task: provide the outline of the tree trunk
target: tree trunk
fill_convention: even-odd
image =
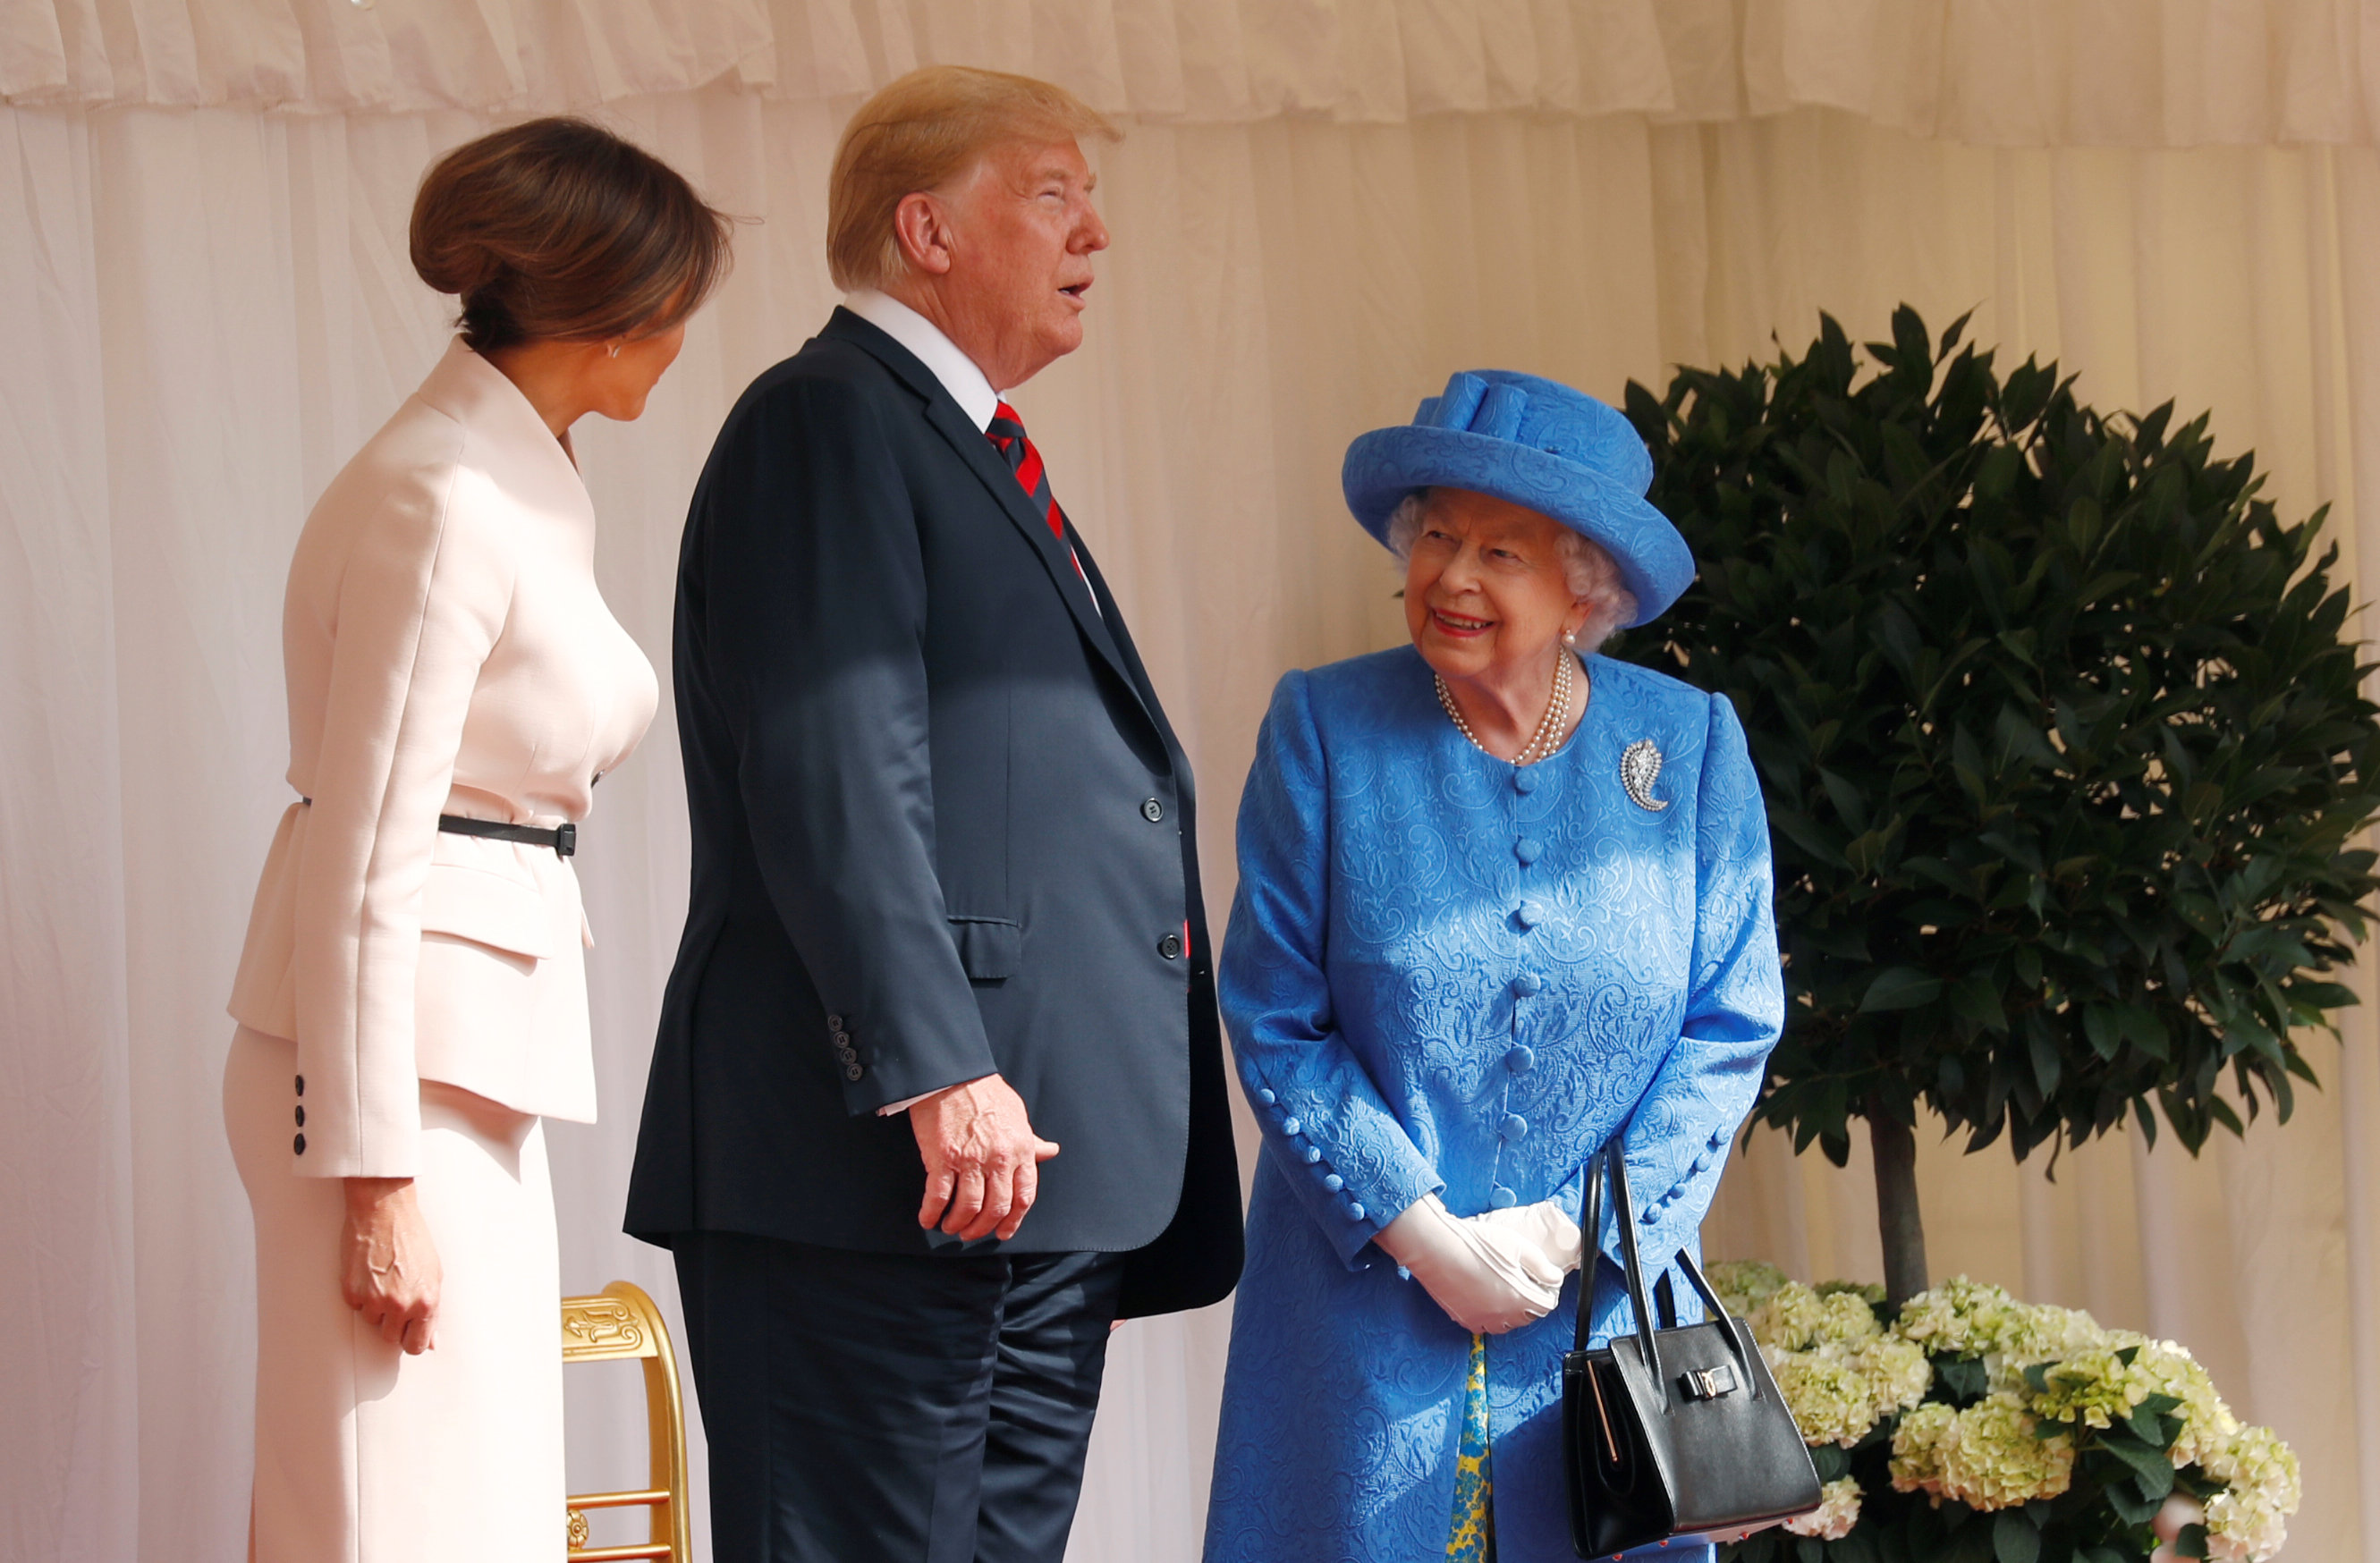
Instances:
[[[1874,1108],[1867,1114],[1874,1164],[1888,1304],[1897,1307],[1929,1286],[1929,1282],[1916,1177],[1914,1135],[1912,1130]]]

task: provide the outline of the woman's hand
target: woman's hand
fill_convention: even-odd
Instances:
[[[1521,1289],[1548,1290],[1556,1302],[1565,1276],[1581,1265],[1584,1245],[1581,1229],[1554,1201],[1546,1202],[1496,1209],[1464,1219],[1463,1225],[1483,1242],[1496,1268]]]
[[[416,1199],[412,1178],[345,1178],[346,1213],[342,1234],[343,1296],[384,1339],[418,1355],[432,1348],[443,1274],[441,1263]]]
[[[1453,1322],[1474,1333],[1500,1335],[1546,1315],[1560,1298],[1560,1274],[1554,1272],[1549,1288],[1519,1266],[1508,1266],[1472,1225],[1452,1217],[1434,1193],[1410,1206],[1375,1236],[1374,1242],[1414,1276]]]

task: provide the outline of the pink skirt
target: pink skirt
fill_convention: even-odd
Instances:
[[[259,1315],[253,1557],[261,1563],[501,1563],[562,1557],[567,1547],[555,1217],[540,1121],[453,1086],[423,1082],[417,1196],[443,1266],[435,1349],[410,1358],[366,1326],[340,1294],[343,1186],[338,1179],[300,1177],[291,1169],[293,1044],[241,1026],[234,1038],[225,1080],[225,1124],[256,1223]]]

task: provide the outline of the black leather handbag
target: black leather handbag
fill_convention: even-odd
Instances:
[[[1564,1357],[1562,1414],[1569,1506],[1574,1551],[1583,1558],[1604,1558],[1653,1544],[1729,1541],[1819,1506],[1821,1489],[1813,1460],[1747,1327],[1729,1315],[1693,1256],[1682,1251],[1676,1263],[1706,1304],[1707,1322],[1688,1326],[1656,1328],[1636,1243],[1636,1224],[1617,1134],[1591,1169],[1585,1224],[1588,1270],[1579,1288],[1574,1349]],[[1637,1329],[1601,1349],[1587,1348],[1597,1239],[1607,1181],[1615,1206],[1626,1283]],[[1659,1290],[1670,1302],[1667,1273]]]

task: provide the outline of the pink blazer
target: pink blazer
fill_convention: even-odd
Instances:
[[[298,1044],[291,1094],[294,1170],[314,1176],[410,1176],[415,1170],[419,1080],[447,1082],[526,1113],[591,1121],[596,1110],[583,962],[588,937],[573,866],[548,848],[439,832],[440,813],[547,827],[588,816],[594,782],[629,755],[653,717],[659,694],[651,665],[606,609],[592,573],[592,507],[573,462],[511,381],[456,341],[420,388],[331,483],[305,524],[290,570],[283,626],[292,756],[286,778],[304,800],[285,813],[266,860],[229,1009],[239,1023]]]

